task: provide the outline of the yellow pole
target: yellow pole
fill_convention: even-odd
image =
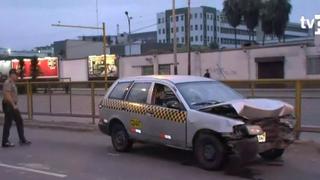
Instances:
[[[301,127],[301,99],[302,101],[301,92],[301,81],[297,80],[295,86],[295,109],[296,123],[295,127],[296,137],[294,138],[299,139],[300,135]]]
[[[107,66],[106,51],[107,42],[106,41],[106,31],[105,24],[104,21],[102,25],[103,35],[103,54],[104,58],[105,72],[105,90],[107,90],[108,86],[107,82],[108,80]]]
[[[251,92],[251,97],[254,97],[255,95],[255,83],[253,80],[250,84]]]
[[[92,118],[92,124],[95,124],[95,93],[94,89],[95,87],[94,82],[91,82],[91,104]]]

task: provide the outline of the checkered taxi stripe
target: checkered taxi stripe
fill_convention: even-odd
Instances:
[[[187,118],[187,113],[185,112],[172,109],[151,105],[140,104],[138,103],[127,102],[119,100],[107,100],[105,103],[106,108],[116,110],[122,111],[126,111],[131,113],[135,113],[144,115],[149,112],[156,118],[159,119],[167,120],[172,121],[179,123],[185,123]]]

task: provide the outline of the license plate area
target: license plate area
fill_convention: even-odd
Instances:
[[[261,143],[262,143],[266,142],[266,138],[267,138],[266,132],[262,133],[264,134],[258,135],[257,136],[258,142]]]

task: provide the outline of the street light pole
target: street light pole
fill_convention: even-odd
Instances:
[[[106,37],[106,29],[104,21],[102,24],[102,27],[83,26],[75,25],[69,25],[57,24],[53,24],[50,26],[58,27],[75,28],[87,29],[91,29],[102,30],[103,36],[103,49],[105,69],[105,86],[106,90],[108,88],[107,81],[108,79],[107,74],[108,76],[107,71],[108,66],[107,68],[106,51],[107,44]]]
[[[177,63],[178,65],[177,60],[177,42],[176,27],[176,15],[175,0],[172,0],[172,10],[173,26],[173,46],[174,62],[174,75],[177,75],[178,74]]]
[[[128,36],[129,46],[129,54],[131,57],[131,21],[132,17],[129,16],[128,11],[125,11],[125,14],[128,20],[129,32]]]
[[[190,0],[188,0],[188,4],[187,17],[187,43],[188,59],[188,75],[191,75],[191,49],[190,45],[191,47],[190,38]]]

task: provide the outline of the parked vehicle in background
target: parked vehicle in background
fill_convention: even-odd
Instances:
[[[293,109],[291,105],[280,101],[264,99],[246,99],[235,91],[220,82],[202,77],[190,76],[138,76],[117,80],[108,91],[99,106],[100,112],[99,128],[104,133],[111,136],[114,149],[120,152],[129,151],[134,142],[138,141],[155,143],[181,149],[193,151],[197,161],[202,168],[210,170],[220,169],[226,161],[229,154],[237,154],[245,160],[254,159],[258,153],[264,158],[270,160],[280,157],[293,140],[292,128],[294,121],[292,117]]]

